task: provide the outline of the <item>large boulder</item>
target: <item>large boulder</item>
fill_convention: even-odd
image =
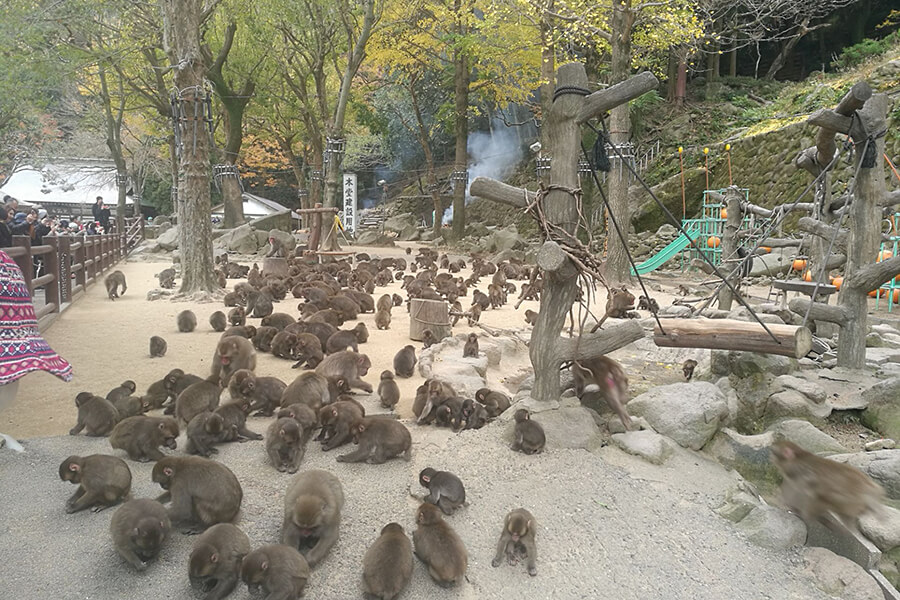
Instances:
[[[659,465],[664,463],[673,453],[672,445],[665,437],[655,432],[646,430],[612,434],[613,443],[627,453],[639,456],[653,464]]]
[[[796,370],[798,366],[796,360],[785,356],[747,352],[712,350],[711,355],[711,372],[716,375],[734,375],[741,378],[759,374],[765,374],[773,376],[784,375]]]
[[[511,225],[503,229],[499,229],[495,231],[485,240],[485,249],[491,252],[499,252],[504,250],[523,249],[526,245],[525,240],[519,236],[517,229],[515,225]]]
[[[769,427],[768,431],[773,433],[778,437],[795,443],[810,452],[820,455],[843,454],[846,450],[839,442],[829,435],[821,431],[808,421],[796,419],[787,419],[779,422]]]
[[[411,213],[402,213],[390,217],[385,220],[383,226],[384,231],[396,233],[398,234],[409,228],[415,229],[417,224],[416,219]]]
[[[744,533],[748,540],[759,546],[774,550],[781,551],[804,544],[807,536],[807,528],[800,518],[780,509],[770,506],[760,506],[751,510],[747,516],[736,524],[736,528]]]
[[[883,450],[830,456],[829,459],[848,464],[861,470],[871,477],[882,486],[889,497],[896,500],[900,500],[900,449]]]
[[[233,229],[227,230],[218,238],[214,242],[215,247],[223,248],[229,251],[244,254],[255,254],[258,250],[260,246],[257,239],[256,233],[249,224],[245,224]]]
[[[257,218],[250,222],[254,229],[264,231],[268,231],[274,229],[278,229],[287,232],[293,231],[291,215],[290,210],[284,210],[266,216]]]
[[[292,256],[297,243],[295,238],[291,233],[277,229],[272,229],[267,234],[267,238],[266,243],[260,251],[261,253],[268,254],[271,250],[271,246],[268,242],[268,239],[274,238],[280,242],[286,251],[285,258]]]
[[[356,245],[363,246],[394,247],[394,243],[391,238],[375,230],[367,230],[360,233],[356,240]]]
[[[552,410],[541,413],[534,418],[544,429],[548,446],[557,448],[578,449],[592,449],[603,445],[599,435],[599,428],[588,409],[581,407],[574,406],[572,407],[562,407],[557,410]],[[514,426],[510,425],[509,429],[510,433]],[[517,404],[516,408],[521,408]]]
[[[637,397],[628,404],[628,412],[634,415],[644,417],[654,430],[670,438],[680,445],[696,450],[701,449],[714,435],[722,422],[728,418],[728,408],[725,396],[719,388],[709,382],[691,382],[657,387]]]
[[[866,571],[863,567],[848,559],[838,555],[827,549],[819,547],[808,547],[801,550],[801,555],[805,561],[805,571],[811,578],[820,590],[831,598],[837,598],[841,600],[882,600],[886,597],[877,583]]]
[[[774,393],[770,396],[765,409],[765,417],[769,420],[788,417],[797,417],[807,419],[821,424],[831,414],[832,408],[829,403],[817,404],[810,401],[808,397],[799,392],[789,389]]]
[[[160,234],[156,240],[158,247],[164,250],[169,251],[176,250],[179,246],[179,228],[175,226]]]
[[[417,227],[409,225],[411,226],[404,227],[398,234],[397,239],[401,241],[415,241],[419,240],[421,235],[420,231]]]
[[[900,439],[900,401],[900,375],[879,383],[860,393],[860,397],[864,397],[868,403],[868,407],[862,412],[861,421],[868,427],[880,433],[884,436],[895,439]]]
[[[860,531],[881,550],[885,552],[900,547],[900,510],[884,505],[880,515],[872,512],[865,513],[860,518],[859,523]]]

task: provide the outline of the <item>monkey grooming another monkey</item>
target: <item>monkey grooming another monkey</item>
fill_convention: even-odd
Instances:
[[[148,499],[135,499],[127,502],[117,509],[110,522],[110,530],[115,548],[122,557],[139,571],[145,570],[149,562],[157,556],[171,529],[170,520],[165,509],[159,502]]]
[[[455,475],[447,471],[437,471],[431,467],[423,469],[420,473],[419,480],[421,485],[429,490],[429,494],[425,496],[424,501],[438,506],[444,514],[451,515],[456,509],[465,504],[465,491],[462,481]]]
[[[302,553],[311,569],[319,564],[338,539],[341,513],[344,503],[344,494],[339,480],[332,474],[322,470],[313,469],[295,476],[287,490],[285,497],[285,509],[282,533],[283,544]]]
[[[163,357],[166,353],[167,349],[167,344],[166,340],[159,336],[152,336],[150,339],[150,354],[151,358],[159,357]]]
[[[310,566],[303,556],[296,549],[283,545],[266,545],[251,552],[242,560],[240,572],[241,577],[251,594],[257,594],[261,588],[267,600],[297,600],[303,595],[310,573]]]
[[[78,410],[77,424],[69,431],[69,435],[76,435],[85,428],[87,436],[94,437],[106,436],[110,434],[120,419],[118,411],[112,403],[105,399],[94,395],[89,392],[81,392],[76,396],[75,403]]]
[[[870,511],[883,516],[884,490],[866,474],[851,466],[820,457],[787,440],[782,440],[774,443],[770,449],[772,460],[783,477],[781,488],[783,499],[788,506],[797,511],[805,522],[812,523],[817,521],[829,526],[835,525],[830,513],[834,513],[849,527],[857,527],[859,516]]]
[[[214,524],[233,521],[239,510],[243,494],[239,481],[228,467],[209,459],[191,456],[169,456],[158,461],[152,470],[152,481],[159,484],[165,492],[156,500],[162,503],[172,502],[168,514],[173,524],[187,526],[185,533],[199,533]]]
[[[691,381],[694,371],[698,364],[696,360],[688,359],[684,361],[682,369],[686,381]]]
[[[506,515],[502,532],[498,544],[496,553],[492,563],[492,567],[498,567],[505,553],[509,565],[514,566],[518,563],[520,557],[525,558],[529,575],[533,576],[537,575],[536,563],[537,555],[535,539],[537,525],[534,516],[523,507],[512,511]]]
[[[94,512],[98,512],[121,501],[129,496],[132,478],[130,470],[125,462],[120,458],[108,455],[95,454],[83,457],[73,455],[62,461],[59,467],[59,476],[62,481],[68,481],[79,486],[73,495],[66,501],[66,513],[72,513],[91,508]]]
[[[110,443],[113,448],[126,451],[130,459],[140,462],[158,461],[166,456],[159,449],[160,445],[176,450],[179,431],[177,422],[172,417],[160,417],[134,416],[125,419],[118,423],[109,436]]]
[[[110,300],[120,297],[118,290],[119,286],[121,286],[121,294],[124,294],[127,289],[126,280],[124,274],[119,269],[106,276],[104,282]]]
[[[414,370],[417,360],[414,346],[408,344],[396,354],[393,361],[394,371],[397,377],[408,378],[414,376]]]
[[[195,314],[189,310],[185,310],[178,314],[177,319],[177,324],[179,332],[193,332],[197,325],[197,319]]]
[[[381,600],[393,600],[405,589],[411,579],[413,567],[413,558],[412,545],[402,526],[394,522],[384,526],[377,540],[368,548],[363,559],[363,574],[364,590],[369,597]]]
[[[417,510],[416,518],[417,528],[413,534],[415,555],[427,565],[429,574],[436,583],[442,587],[449,587],[460,583],[464,577],[467,566],[467,551],[460,537],[444,520],[437,506],[424,502]]]
[[[380,382],[378,388],[378,394],[382,408],[393,410],[395,405],[399,402],[400,394],[399,387],[394,378],[394,374],[389,370],[384,370],[381,374]]]
[[[204,594],[203,600],[222,600],[234,590],[238,582],[242,559],[251,552],[250,540],[244,532],[230,523],[221,523],[211,527],[199,535],[193,547],[189,560],[189,578],[192,588]]]
[[[493,391],[488,388],[480,388],[475,395],[475,400],[479,402],[485,407],[488,418],[494,418],[498,416],[503,412],[510,407],[510,400],[508,396],[498,391]]]
[[[470,333],[466,342],[465,343],[463,353],[464,358],[468,357],[477,358],[479,353],[478,335],[474,333]]]
[[[410,460],[411,444],[411,435],[407,427],[395,419],[382,417],[380,418],[373,417],[359,419],[352,425],[351,430],[358,447],[356,451],[336,457],[338,462],[369,462],[373,464],[381,464],[394,457],[403,455],[406,460]]]
[[[624,370],[618,362],[606,356],[600,356],[579,361],[573,361],[571,369],[574,376],[576,393],[580,399],[589,383],[597,386],[599,394],[616,413],[627,430],[633,430],[632,421],[625,408],[627,400],[628,380]]]
[[[515,438],[512,449],[529,455],[542,452],[544,448],[546,439],[544,431],[540,424],[532,420],[529,411],[525,409],[518,409],[515,413]]]

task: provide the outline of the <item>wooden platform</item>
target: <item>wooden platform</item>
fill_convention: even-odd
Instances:
[[[820,284],[817,291],[815,282],[809,282],[798,280],[773,280],[772,287],[783,292],[782,297],[782,308],[787,308],[787,292],[797,292],[810,297],[815,301],[819,296],[823,297],[827,305],[829,296],[838,292],[837,286],[827,284]],[[812,298],[814,292],[817,298]]]

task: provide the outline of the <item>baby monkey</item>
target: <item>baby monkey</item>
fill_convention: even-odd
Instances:
[[[526,560],[527,568],[529,575],[533,576],[537,575],[536,563],[537,555],[535,539],[536,531],[536,520],[530,512],[523,508],[512,510],[505,518],[504,525],[492,564],[493,567],[498,567],[505,553],[508,564],[514,566],[522,559]]]

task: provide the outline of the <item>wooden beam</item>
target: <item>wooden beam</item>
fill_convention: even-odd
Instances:
[[[759,323],[724,319],[660,319],[665,336],[657,325],[655,329],[654,342],[661,347],[679,347],[715,349],[766,353],[801,358],[810,352],[812,346],[812,334],[808,328],[789,325],[765,324],[778,340],[773,339]]]
[[[657,88],[659,82],[651,72],[645,71],[617,84],[590,94],[584,98],[584,103],[577,116],[575,122],[579,125],[601,115],[615,107],[633,100],[650,91]]]
[[[802,240],[798,239],[782,238],[765,238],[759,245],[772,248],[794,247],[798,247],[802,245]]]
[[[846,278],[845,284],[866,293],[879,287],[899,275],[900,275],[900,256],[895,256],[886,260],[868,265],[859,269]]]
[[[807,122],[812,125],[825,128],[835,132],[845,134],[849,133],[854,120],[849,116],[842,115],[831,109],[820,109],[814,113],[808,118]]]
[[[477,197],[506,204],[512,206],[523,209],[536,199],[536,193],[503,183],[487,177],[479,176],[471,182],[469,190],[471,195]]]
[[[834,235],[835,228],[811,217],[803,217],[798,220],[798,228],[812,234],[830,241]],[[845,229],[841,229],[838,233],[835,239],[835,246],[841,248],[846,248],[847,242],[849,235],[849,231]]]
[[[592,334],[586,333],[577,338],[561,338],[557,341],[555,350],[559,363],[571,360],[585,360],[612,352],[644,337],[643,328],[637,320],[629,320],[629,321],[602,329]]]
[[[809,318],[814,321],[824,321],[830,323],[834,323],[842,326],[846,324],[850,314],[839,305],[829,305],[819,302],[812,302],[807,298],[798,298],[792,299],[789,303],[789,307],[791,311],[804,317],[809,309]],[[811,303],[813,308],[809,308]]]
[[[770,209],[746,202],[742,204],[742,210],[764,218],[770,218],[778,211],[792,212],[796,211],[801,212],[812,212],[814,208],[814,203],[783,204]]]

